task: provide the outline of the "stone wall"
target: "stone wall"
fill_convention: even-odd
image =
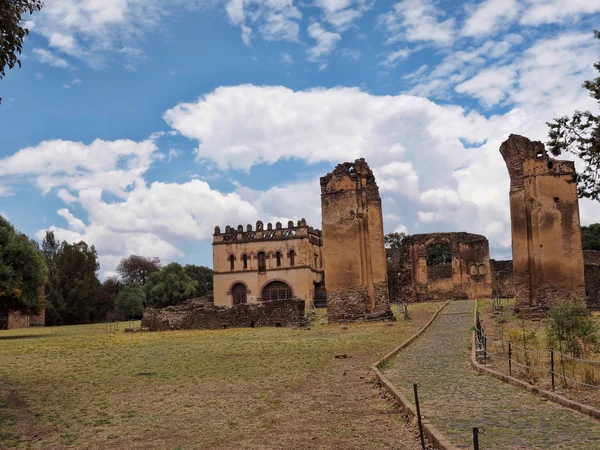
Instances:
[[[411,302],[414,294],[413,290],[412,269],[410,253],[410,245],[403,243],[400,248],[390,249],[386,249],[386,254],[388,262],[388,275],[389,297],[392,302]]]
[[[26,315],[16,311],[10,312],[8,315],[8,329],[26,328],[29,327],[45,326],[45,309],[38,315]]]
[[[512,260],[495,260],[491,259],[492,282],[493,296],[503,298],[513,298],[515,295],[515,289],[513,269],[513,264]]]
[[[600,310],[600,251],[588,250],[583,252],[584,256],[585,272],[585,286],[587,298],[587,303],[590,308],[594,310]]]
[[[322,230],[328,312],[328,319],[332,322],[358,320],[362,317],[391,316],[387,284],[386,256],[384,247],[383,218],[381,200],[374,175],[363,158],[355,161],[337,165],[333,171],[321,178]]]
[[[266,302],[259,304],[241,304],[230,307],[217,306],[202,302],[188,302],[181,305],[155,309],[149,308],[145,309],[142,320],[142,326],[147,328],[151,331],[160,331],[190,329],[212,329],[269,326],[297,326],[305,324],[305,304],[303,300],[290,299]]]
[[[516,303],[515,311],[545,310],[555,302],[581,298],[585,295],[584,269],[576,183],[571,182],[576,169],[572,161],[561,161],[550,158],[541,142],[533,142],[523,136],[512,135],[499,147],[510,175],[510,203],[513,261]]]

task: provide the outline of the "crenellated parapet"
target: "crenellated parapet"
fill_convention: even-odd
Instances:
[[[257,221],[254,229],[251,224],[247,224],[245,229],[243,225],[239,225],[235,228],[228,225],[222,233],[220,226],[216,226],[213,236],[213,245],[230,243],[235,242],[240,243],[247,242],[276,240],[297,239],[308,238],[312,244],[322,246],[322,235],[321,230],[308,226],[305,219],[301,219],[296,222],[290,220],[284,228],[281,222],[276,222],[275,227],[270,222],[265,226],[262,221]]]

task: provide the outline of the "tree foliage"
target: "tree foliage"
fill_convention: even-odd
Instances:
[[[118,294],[115,301],[115,311],[118,317],[129,320],[132,319],[138,319],[142,317],[145,301],[145,294],[143,288],[138,285],[132,284],[124,287]]]
[[[44,305],[44,301],[41,289],[44,285],[47,273],[43,257],[36,242],[16,230],[4,217],[0,215],[0,312],[19,311],[26,314],[38,314]]]
[[[148,281],[151,273],[159,271],[161,268],[161,263],[159,257],[147,257],[136,255],[132,255],[122,259],[117,267],[117,271],[125,284],[132,284],[145,285]]]
[[[196,281],[197,285],[196,290],[193,297],[201,297],[207,295],[213,291],[213,270],[207,267],[203,266],[190,265],[186,265],[184,268],[185,273],[192,279]]]
[[[12,69],[16,65],[21,66],[21,62],[19,56],[22,52],[24,38],[29,34],[29,30],[23,26],[24,17],[42,9],[44,3],[40,0],[0,0],[0,80],[6,75],[6,68]],[[0,97],[0,104],[2,99]]]
[[[103,295],[102,286],[97,276],[99,268],[98,257],[94,246],[89,246],[83,241],[71,244],[64,241],[60,244],[56,241],[53,231],[47,232],[42,244],[43,252],[50,268],[48,300],[50,304],[47,310],[46,317],[47,324],[51,325],[74,324],[88,323],[103,320],[107,309],[112,308],[112,304],[107,302],[106,296]]]
[[[427,247],[426,258],[428,266],[439,265],[444,265],[452,263],[452,253],[451,249],[447,245],[441,244],[434,244]]]
[[[153,307],[161,307],[179,304],[188,299],[193,298],[197,288],[197,281],[191,278],[180,264],[174,262],[169,264],[159,271],[150,274],[148,282],[145,286],[147,305]]]
[[[600,114],[595,114],[589,111],[575,111],[572,117],[561,117],[548,124],[549,128],[549,140],[547,144],[550,151],[554,156],[558,156],[564,152],[569,152],[578,156],[585,164],[584,170],[575,176],[575,180],[578,184],[578,196],[596,200],[600,200]],[[589,91],[590,96],[600,104],[600,76],[592,80],[585,81],[582,86]],[[600,72],[600,61],[594,64],[595,69]],[[596,38],[600,39],[600,31],[596,30],[594,32]]]
[[[595,250],[600,251],[600,223],[599,223],[581,227],[582,240],[582,244],[583,250]]]
[[[400,248],[402,241],[406,236],[406,234],[404,233],[394,232],[395,233],[390,233],[384,236],[385,246],[386,248],[395,249]]]

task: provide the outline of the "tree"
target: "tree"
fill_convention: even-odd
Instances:
[[[593,224],[581,227],[582,240],[582,244],[583,250],[596,250],[600,251],[600,224]]]
[[[452,261],[452,250],[447,245],[443,244],[434,244],[427,247],[426,255],[427,265],[429,266],[450,264]]]
[[[197,285],[196,290],[193,297],[201,297],[207,295],[213,291],[213,270],[207,267],[203,266],[190,265],[186,265],[184,268],[185,273],[192,279],[196,281]]]
[[[145,287],[147,305],[153,307],[161,307],[179,304],[188,299],[193,298],[197,288],[197,281],[191,278],[180,264],[174,262],[169,264],[159,271],[150,274],[148,282]]]
[[[554,156],[558,156],[564,152],[569,152],[578,156],[586,166],[581,173],[576,174],[574,179],[578,184],[578,196],[600,201],[600,116],[589,111],[575,111],[572,117],[555,118],[553,123],[546,123],[549,127],[549,140],[547,144],[550,151]],[[592,80],[585,81],[582,86],[589,91],[591,97],[600,103],[600,76]],[[593,35],[600,40],[600,31],[595,30]],[[594,68],[600,72],[600,61],[594,64]]]
[[[405,233],[393,232],[395,233],[390,233],[384,236],[385,243],[385,247],[388,248],[395,249],[400,248],[402,241],[406,236],[406,234]]]
[[[143,312],[145,300],[145,294],[143,288],[138,285],[131,284],[123,288],[116,297],[115,304],[115,309],[118,315],[123,318],[128,320],[141,318]]]
[[[64,241],[59,245],[52,231],[46,233],[42,246],[47,263],[50,267],[50,275],[48,285],[48,299],[50,304],[47,309],[46,320],[48,325],[77,324],[103,320],[107,309],[112,309],[112,303],[107,306],[106,298],[103,294],[102,287],[97,275],[99,268],[97,253],[94,247],[82,241],[78,243],[70,244]]]
[[[18,56],[22,53],[24,39],[29,33],[29,29],[23,27],[23,16],[27,14],[32,14],[36,11],[40,11],[44,5],[41,0],[0,0],[0,80],[6,75],[6,67],[12,69],[16,65],[21,66],[21,61]],[[0,104],[2,100],[0,97]]]
[[[36,242],[16,230],[4,217],[0,215],[0,312],[5,314],[11,311],[19,311],[26,314],[38,314],[45,304],[43,296],[40,292],[44,285],[47,273],[43,257]]]
[[[132,284],[145,285],[148,281],[150,274],[159,271],[161,268],[161,263],[159,257],[153,257],[153,258],[136,255],[132,255],[122,259],[117,267],[117,271],[125,284]]]

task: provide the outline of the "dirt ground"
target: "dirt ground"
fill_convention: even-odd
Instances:
[[[152,333],[107,333],[104,325],[93,325],[5,331],[0,335],[0,448],[45,449],[83,448],[92,449],[419,449],[415,427],[405,422],[392,403],[383,398],[369,370],[370,365],[423,326],[441,304],[430,303],[411,306],[411,321],[400,319],[391,326],[380,322],[343,326],[327,324],[322,311],[309,330],[272,328]]]

